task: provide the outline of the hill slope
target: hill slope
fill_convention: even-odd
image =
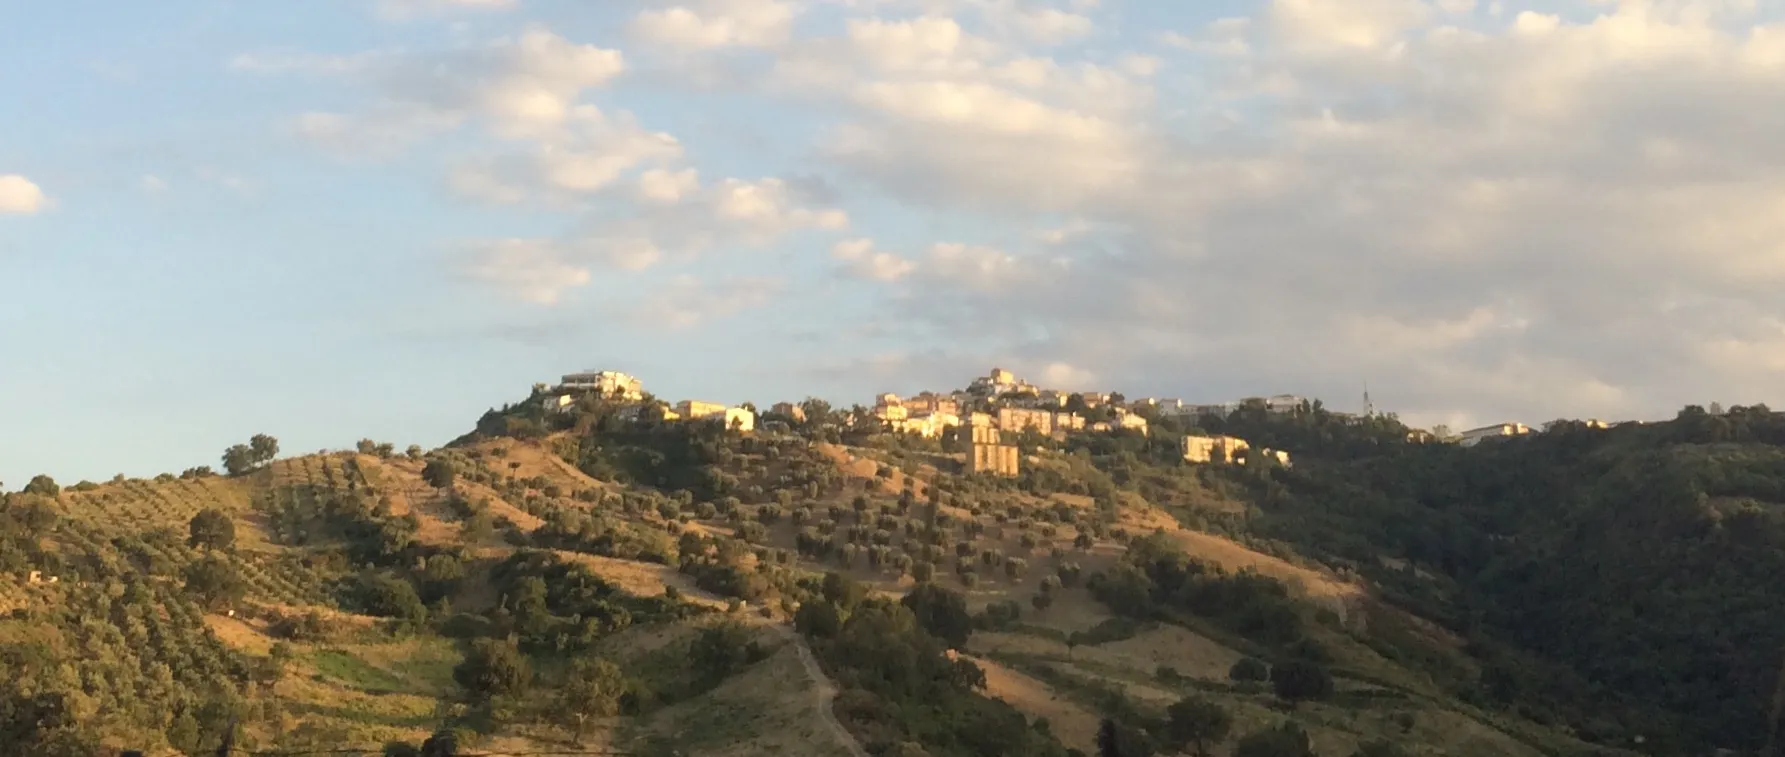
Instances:
[[[101,754],[103,746],[145,748],[156,756],[213,748],[233,720],[245,748],[371,747],[451,738],[490,754],[612,746],[646,754],[1055,755],[1096,750],[1101,729],[1136,749],[1171,750],[1173,703],[1210,702],[1234,723],[1214,752],[1227,755],[1238,738],[1293,722],[1325,756],[1384,741],[1421,755],[1607,755],[1629,747],[1660,754],[1762,741],[1785,608],[1775,586],[1785,465],[1779,416],[1756,410],[1613,431],[1574,429],[1467,450],[1410,444],[1392,419],[1340,423],[1316,411],[1279,416],[1248,408],[1197,424],[1297,451],[1296,468],[1185,466],[1177,420],[1156,419],[1152,433],[1025,438],[1024,474],[1012,480],[965,475],[959,450],[829,415],[773,432],[741,434],[707,424],[625,422],[622,404],[589,399],[549,417],[531,402],[486,414],[474,432],[437,451],[395,455],[388,448],[282,458],[229,478],[203,473],[6,496],[0,515],[1,656],[7,719],[31,754]],[[1272,685],[1273,671],[1302,671],[1303,684]]]

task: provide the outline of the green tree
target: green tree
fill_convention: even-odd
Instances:
[[[248,445],[242,444],[237,444],[226,449],[222,456],[221,461],[226,473],[231,476],[237,476],[253,471],[256,467],[254,453]]]
[[[1155,752],[1154,746],[1144,733],[1137,729],[1109,718],[1105,718],[1101,721],[1096,740],[1099,757],[1151,757]]]
[[[864,600],[867,595],[866,588],[838,572],[827,572],[821,586],[821,595],[825,600],[845,612],[850,611]]]
[[[1279,726],[1250,734],[1244,737],[1237,743],[1233,752],[1233,757],[1314,757],[1314,753],[1307,733],[1294,723],[1286,722]]]
[[[1315,663],[1303,660],[1290,660],[1274,666],[1269,674],[1276,695],[1292,705],[1304,701],[1324,699],[1332,694],[1334,687],[1333,681],[1326,669]]]
[[[233,564],[217,554],[209,554],[202,559],[188,565],[183,572],[185,590],[201,606],[211,610],[227,608],[240,600],[245,591],[245,586]]]
[[[428,461],[425,465],[422,474],[425,481],[430,485],[438,489],[444,489],[452,487],[456,476],[456,472],[452,464],[445,460],[437,458]]]
[[[469,693],[474,701],[486,701],[497,696],[511,696],[523,693],[531,683],[532,675],[529,663],[513,642],[490,639],[480,639],[475,642],[464,660],[453,671],[454,680]]]
[[[913,564],[911,570],[911,574],[915,582],[922,584],[927,583],[933,580],[934,572],[934,565],[926,561],[920,561]]]
[[[961,594],[933,583],[923,583],[911,590],[901,601],[916,619],[920,627],[953,648],[959,649],[964,648],[973,628],[972,617]]]
[[[801,604],[794,616],[795,629],[805,636],[821,639],[835,638],[842,628],[843,622],[835,605],[822,601],[809,601]]]
[[[425,740],[421,746],[420,757],[458,757],[462,739],[457,731],[450,729],[444,729],[434,733]]]
[[[688,658],[696,675],[709,685],[721,681],[763,657],[763,650],[746,627],[734,621],[726,621],[701,630],[691,645]]]
[[[363,577],[360,588],[360,601],[365,610],[371,614],[396,619],[412,627],[425,623],[427,616],[426,607],[411,582],[400,577],[386,573],[377,573]]]
[[[1226,739],[1232,726],[1232,715],[1224,708],[1212,701],[1199,697],[1186,697],[1171,705],[1167,711],[1167,720],[1164,731],[1166,745],[1179,751],[1192,748],[1198,757],[1206,757],[1210,744],[1218,744]]]
[[[0,690],[0,744],[6,745],[8,754],[18,754],[27,757],[88,757],[99,753],[97,742],[82,729],[68,695],[55,691],[45,691],[28,694],[14,690]]]
[[[581,746],[589,725],[594,719],[613,716],[618,712],[620,699],[626,689],[626,680],[620,668],[608,660],[599,658],[583,658],[575,662],[553,705],[552,714],[560,724],[572,730],[577,745]]]
[[[264,434],[257,434],[250,438],[249,446],[251,451],[253,465],[258,466],[272,462],[276,457],[279,451],[279,444],[277,438]]]
[[[195,515],[189,522],[189,532],[188,545],[192,547],[213,550],[227,549],[233,545],[236,536],[234,522],[228,515],[216,508],[206,508]]]
[[[41,474],[33,477],[23,489],[23,493],[43,496],[53,498],[59,496],[61,489],[54,479],[47,475]]]
[[[1270,676],[1269,666],[1263,661],[1253,657],[1244,657],[1234,663],[1231,667],[1228,674],[1230,679],[1237,682],[1260,682],[1268,680]]]

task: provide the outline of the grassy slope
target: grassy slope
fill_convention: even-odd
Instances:
[[[1285,717],[1268,707],[1269,696],[1228,686],[1224,676],[1243,643],[1176,628],[1152,629],[1133,638],[1070,650],[1059,640],[1065,633],[1087,630],[1109,616],[1080,589],[1066,591],[1046,613],[1026,616],[1027,633],[977,635],[970,650],[986,662],[991,692],[1035,717],[1047,717],[1067,744],[1085,749],[1086,727],[1095,728],[1097,687],[1114,687],[1142,707],[1159,708],[1183,693],[1204,692],[1235,710],[1237,734]],[[1314,733],[1324,753],[1344,753],[1360,739],[1400,734],[1391,717],[1402,710],[1415,713],[1415,726],[1405,740],[1450,754],[1537,754],[1534,744],[1565,747],[1568,740],[1529,725],[1491,725],[1486,717],[1441,699],[1428,677],[1385,660],[1350,635],[1369,632],[1360,615],[1383,619],[1382,628],[1404,631],[1419,624],[1371,602],[1364,587],[1257,552],[1227,539],[1184,529],[1167,512],[1136,502],[1122,516],[1129,530],[1163,529],[1191,555],[1235,569],[1247,568],[1284,579],[1310,600],[1346,615],[1348,633],[1322,628],[1320,640],[1335,652],[1346,689],[1368,688],[1363,679],[1406,692],[1409,698],[1377,704],[1307,707],[1291,715]],[[337,454],[289,458],[248,477],[164,483],[133,481],[64,497],[70,515],[101,528],[140,532],[164,527],[184,536],[185,520],[207,506],[237,514],[240,551],[252,562],[275,567],[256,579],[255,597],[268,602],[303,608],[302,593],[277,573],[277,558],[292,551],[271,543],[251,507],[256,498],[290,486],[346,487],[349,480],[389,498],[393,512],[416,514],[425,543],[450,543],[459,533],[438,492],[421,481],[418,461]],[[450,668],[459,659],[451,645],[436,639],[300,645],[293,671],[276,691],[287,707],[287,729],[361,743],[422,736],[432,724],[441,697],[451,693]],[[841,754],[814,717],[811,686],[791,648],[782,650],[742,676],[692,702],[670,707],[629,726],[640,734],[696,734],[687,745],[720,753]],[[1075,532],[1069,525],[1032,550],[1021,547],[1016,526],[997,524],[988,513],[986,545],[1029,559],[1032,569],[1014,580],[989,569],[976,589],[965,592],[974,608],[1004,598],[1026,603],[1047,573],[1049,544],[1060,545],[1089,574],[1115,563],[1122,548],[1106,541],[1086,552],[1070,549]],[[490,468],[524,478],[541,477],[566,492],[613,486],[590,479],[555,457],[547,444],[504,440],[474,443]],[[578,555],[576,559],[628,591],[650,596],[673,584],[690,597],[700,597],[684,576],[665,566]],[[896,462],[882,451],[821,445],[818,451],[881,501],[890,501],[907,485],[901,469],[884,479],[875,474],[880,462]],[[211,618],[212,629],[229,644],[260,654],[272,644],[263,626],[233,619]],[[465,481],[461,489],[528,531],[541,521],[487,486]],[[883,592],[903,592],[911,579],[861,565],[852,576]],[[1022,506],[1092,506],[1088,498],[1059,495],[1046,500],[1018,494]],[[796,529],[786,521],[769,529],[770,545],[791,550]],[[0,603],[28,601],[37,587],[5,585]],[[1160,665],[1172,665],[1187,681],[1167,685],[1153,677]],[[910,487],[922,498],[934,465],[922,467]],[[496,558],[511,548],[492,542],[482,551]],[[527,743],[527,734],[504,733],[504,744]],[[712,522],[704,530],[729,532],[724,522]],[[817,506],[848,504],[842,495]],[[343,462],[357,460],[357,477]]]
[[[463,656],[450,641],[433,637],[386,641],[371,630],[376,620],[339,612],[319,603],[293,600],[269,570],[265,579],[249,571],[250,599],[288,611],[319,610],[350,628],[362,628],[352,641],[294,645],[294,663],[274,690],[284,713],[277,730],[320,742],[379,744],[392,739],[419,741],[439,722],[438,710],[456,691],[450,672]],[[114,534],[170,530],[183,540],[187,521],[199,511],[213,506],[236,516],[239,553],[245,562],[261,565],[300,551],[275,544],[266,534],[252,503],[282,488],[305,486],[329,490],[355,485],[389,498],[393,514],[414,513],[422,523],[418,540],[443,545],[458,539],[458,525],[444,509],[442,494],[422,481],[420,461],[345,453],[284,458],[260,472],[243,477],[164,482],[133,480],[63,497],[69,516]],[[639,726],[643,733],[699,732],[706,744],[738,744],[723,754],[848,754],[815,719],[813,686],[790,646],[728,684],[695,700],[652,714]],[[627,591],[642,596],[662,595],[665,586],[675,586],[691,601],[723,608],[728,602],[695,588],[687,577],[664,565],[561,552]],[[601,486],[539,447],[511,443],[502,460],[522,461],[518,476],[544,476],[567,490]],[[212,614],[206,623],[229,647],[264,656],[276,641],[261,621]],[[459,487],[467,497],[488,499],[492,515],[507,518],[527,532],[543,523],[486,486],[462,480]],[[532,750],[564,747],[561,735],[530,728],[501,732],[480,749]],[[40,601],[54,593],[54,587],[0,580],[0,603]],[[494,539],[479,552],[485,558],[502,558],[514,550]],[[276,732],[252,733],[261,743],[274,743]],[[665,628],[639,630],[664,638]],[[357,476],[343,463],[351,459],[358,463]],[[198,553],[182,549],[180,556],[191,560]]]
[[[1341,691],[1374,691],[1387,695],[1376,698],[1342,697],[1339,705],[1310,705],[1287,715],[1311,730],[1322,753],[1348,754],[1361,741],[1385,737],[1431,753],[1463,755],[1528,755],[1582,752],[1589,746],[1534,724],[1480,711],[1447,698],[1426,671],[1407,668],[1381,656],[1362,640],[1374,633],[1420,647],[1447,665],[1466,669],[1473,663],[1459,651],[1457,640],[1437,627],[1372,598],[1367,587],[1325,571],[1303,567],[1219,536],[1185,528],[1170,513],[1132,496],[1122,515],[1122,524],[1134,533],[1163,529],[1186,553],[1233,571],[1251,570],[1286,581],[1297,596],[1340,615],[1341,630],[1310,623],[1312,636],[1333,652]],[[1046,717],[1067,744],[1083,749],[1085,723],[1095,726],[1097,686],[1115,686],[1141,706],[1159,710],[1181,695],[1198,692],[1215,698],[1236,712],[1236,735],[1281,721],[1286,715],[1272,708],[1269,694],[1232,688],[1225,672],[1242,654],[1231,646],[1181,628],[1160,628],[1126,640],[1068,651],[1061,639],[1068,633],[1087,630],[1110,616],[1083,589],[1063,591],[1048,612],[1024,617],[1031,634],[977,634],[969,646],[988,663],[990,692],[1033,717]],[[1028,556],[1033,569],[1013,582],[1000,571],[983,571],[980,587],[968,591],[946,577],[938,579],[965,594],[974,609],[1003,598],[1025,602],[1036,591],[1049,563],[1047,544],[1023,553],[1015,526],[1000,526],[986,514],[987,537],[980,546],[999,546],[1007,554]],[[899,459],[880,450],[820,445],[818,451],[859,484],[889,500],[905,487]],[[1087,575],[1112,565],[1121,556],[1121,546],[1104,541],[1086,553],[1068,548],[1068,559],[1082,564]],[[858,566],[851,577],[883,591],[903,592],[911,580]],[[1092,506],[1089,498],[1057,494],[1047,499],[1018,495],[1026,509],[1063,501],[1081,509]],[[1158,683],[1154,675],[1161,664],[1169,664],[1195,682],[1173,687]],[[770,543],[791,549],[792,527],[770,528]],[[926,460],[912,486],[920,495],[936,468]],[[1093,684],[1052,686],[1026,672],[1046,673],[1048,678]],[[1052,541],[1069,547],[1076,532],[1064,525]],[[1394,718],[1403,712],[1413,714],[1414,726],[1405,734]],[[889,479],[874,475],[882,462],[894,468]],[[839,496],[828,504],[847,505],[848,496]],[[965,510],[947,508],[956,517],[970,517]]]

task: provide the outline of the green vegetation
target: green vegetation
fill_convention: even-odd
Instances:
[[[89,757],[112,745],[203,755],[230,733],[245,750],[372,745],[394,755],[446,755],[483,744],[530,744],[538,751],[613,746],[648,754],[721,752],[743,739],[764,753],[842,753],[821,706],[875,757],[1107,754],[1386,757],[1403,754],[1503,755],[1688,754],[1760,748],[1774,733],[1773,700],[1785,635],[1785,460],[1785,418],[1761,408],[1682,412],[1673,422],[1603,429],[1559,421],[1543,434],[1460,447],[1413,443],[1395,418],[1342,419],[1313,404],[1285,414],[1249,404],[1222,418],[1154,418],[1151,434],[1021,435],[1033,454],[1015,480],[964,475],[953,443],[883,433],[865,412],[806,402],[804,419],[764,416],[764,433],[746,434],[711,423],[633,421],[629,402],[584,396],[566,412],[546,414],[536,400],[490,411],[467,437],[434,452],[364,440],[352,451],[276,460],[278,441],[262,434],[225,452],[223,469],[62,487],[43,475],[0,503],[0,738],[27,757]],[[1230,433],[1296,454],[1294,465],[1186,466],[1179,455],[1185,433]],[[813,661],[838,690],[833,704],[819,699]]]

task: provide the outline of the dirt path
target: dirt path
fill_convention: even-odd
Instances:
[[[777,632],[787,637],[794,645],[800,660],[809,675],[816,683],[815,696],[818,711],[825,726],[832,731],[839,742],[845,746],[853,757],[871,757],[868,753],[836,718],[832,707],[837,691],[835,684],[823,671],[805,640],[796,632],[784,626],[773,626]]]

